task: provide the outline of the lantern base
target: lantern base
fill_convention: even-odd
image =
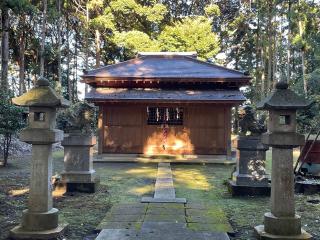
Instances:
[[[253,228],[255,229],[255,233],[258,240],[289,240],[309,240],[313,239],[312,235],[311,235],[305,231],[306,230],[301,229],[301,234],[298,235],[288,236],[275,235],[271,234],[265,232],[264,225],[260,225]]]
[[[21,225],[17,226],[11,230],[10,229],[10,234],[8,238],[16,240],[25,239],[33,240],[31,239],[42,240],[49,240],[58,239],[63,233],[67,225],[68,224],[61,224],[56,227],[56,228],[48,230],[36,231],[25,230]]]
[[[67,225],[68,224],[58,224],[58,209],[53,208],[47,212],[32,212],[28,210],[24,210],[23,212],[21,225],[14,228],[10,231],[10,238],[13,239],[55,239],[61,235]]]
[[[253,186],[247,185],[240,185],[231,180],[229,180],[227,184],[228,188],[228,190],[232,195],[233,196],[270,196],[270,193],[271,189],[269,184],[267,184],[264,186],[257,186],[251,185]]]
[[[75,192],[92,193],[96,192],[100,182],[100,179],[98,175],[96,175],[95,170],[92,170],[88,171],[80,171],[68,172],[64,172],[61,174],[62,178],[62,182],[65,184],[67,193],[71,192]]]
[[[95,193],[97,190],[99,186],[99,181],[94,181],[96,182],[84,183],[80,183],[74,182],[76,183],[70,182],[66,183],[66,192],[69,193],[75,192],[88,193]]]

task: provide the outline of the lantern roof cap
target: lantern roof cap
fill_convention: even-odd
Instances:
[[[275,87],[272,91],[269,96],[268,96],[257,104],[257,109],[264,110],[279,109],[286,110],[290,110],[301,109],[310,107],[310,106],[313,102],[301,96],[300,96],[288,88],[288,84],[284,81],[280,81],[276,83]]]
[[[36,83],[36,86],[27,92],[20,96],[12,99],[12,102],[16,105],[26,107],[63,107],[67,107],[70,105],[69,101],[63,98],[54,90],[48,85],[50,85],[48,80],[44,78],[39,78]]]

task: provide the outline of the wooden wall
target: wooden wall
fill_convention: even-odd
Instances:
[[[133,153],[156,154],[227,154],[227,149],[230,141],[231,127],[230,105],[214,104],[182,104],[178,105],[162,104],[132,104],[115,103],[101,106],[100,105],[99,123],[100,133],[100,137],[99,153]],[[147,125],[147,106],[166,106],[183,107],[184,115],[184,124],[179,126],[169,126],[167,137],[165,139],[163,128],[159,125]],[[102,143],[100,139],[104,139]]]

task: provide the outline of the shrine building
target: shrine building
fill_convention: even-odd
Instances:
[[[92,87],[84,98],[99,107],[98,125],[99,129],[98,144],[99,153],[109,153],[157,155],[218,155],[231,156],[231,108],[246,100],[239,88],[248,84],[251,78],[244,73],[213,64],[198,60],[196,52],[146,52],[138,54],[136,58],[126,61],[88,71],[82,76],[82,81]]]

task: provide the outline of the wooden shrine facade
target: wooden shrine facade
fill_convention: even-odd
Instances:
[[[91,86],[90,91],[86,94],[85,99],[99,106],[99,136],[98,140],[99,146],[99,153],[129,153],[153,155],[164,154],[181,154],[230,155],[231,119],[231,108],[246,100],[239,90],[240,86],[248,85],[250,77],[240,72],[198,60],[195,53],[141,53],[134,59],[86,72],[83,76],[83,81]]]

